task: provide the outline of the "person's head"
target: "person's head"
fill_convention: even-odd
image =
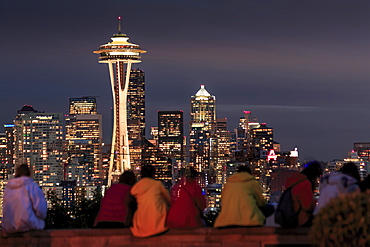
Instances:
[[[27,164],[22,164],[18,166],[17,165],[15,172],[15,177],[26,176],[28,176],[28,178],[31,174],[30,170]]]
[[[348,175],[354,178],[359,182],[361,180],[358,168],[356,164],[352,162],[347,162],[349,163],[345,163],[339,171],[344,174]]]
[[[186,179],[195,179],[198,175],[198,171],[193,167],[187,167],[185,173]]]
[[[247,173],[251,174],[251,170],[250,167],[249,167],[245,165],[242,165],[237,167],[237,171],[238,173],[243,172],[249,172]]]
[[[301,173],[307,176],[308,180],[312,181],[312,182],[316,180],[319,176],[321,176],[323,172],[322,169],[321,164],[317,161],[312,161],[303,166],[305,167],[302,171]]]
[[[131,186],[135,184],[136,180],[136,178],[133,172],[131,171],[126,171],[120,175],[119,179],[119,183],[121,183],[126,184]]]
[[[191,168],[190,166],[186,172],[186,176],[192,178],[194,178],[198,176],[198,172],[195,168],[191,166]]]
[[[154,166],[150,165],[145,165],[141,167],[141,176],[142,178],[146,177],[153,178],[155,173],[155,169]]]

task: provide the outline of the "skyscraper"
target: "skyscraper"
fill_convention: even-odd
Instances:
[[[262,158],[261,155],[267,155],[268,151],[272,149],[273,149],[273,143],[274,145],[273,138],[273,128],[267,127],[266,123],[262,123],[259,127],[255,128],[252,128],[250,131],[251,134],[250,139],[250,146],[254,153],[254,157]]]
[[[69,114],[72,115],[82,115],[91,114],[89,115],[97,114],[97,105],[96,98],[94,97],[82,97],[80,98],[69,98]]]
[[[158,111],[158,148],[166,154],[173,155],[173,157],[180,161],[184,161],[184,141],[183,118],[183,111]]]
[[[227,164],[230,160],[230,133],[227,129],[227,119],[225,118],[217,118],[216,121],[216,126],[217,148],[217,160],[215,170],[216,168],[216,183],[221,184],[225,183],[226,181],[226,168]]]
[[[215,135],[216,119],[215,101],[216,101],[215,97],[208,93],[203,84],[200,89],[194,96],[191,96],[190,135],[189,141],[190,147],[189,153],[190,155],[190,165],[194,166],[199,171],[205,174],[205,185],[207,185],[216,182],[216,176],[215,171],[217,148],[217,140]]]
[[[250,111],[244,111],[244,117],[239,118],[239,123],[237,128],[235,128],[233,133],[232,134],[233,137],[231,149],[234,154],[233,156],[234,156],[235,161],[241,161],[239,162],[246,161],[251,155],[250,139],[251,137],[251,129],[259,127],[260,125],[258,122],[256,117],[252,117],[252,115]]]
[[[145,126],[146,128],[145,121],[145,74],[143,70],[133,69],[130,74],[130,79],[128,88],[127,99],[127,114],[128,124],[129,138],[130,140],[139,139],[145,137]],[[138,132],[134,130],[140,130]]]
[[[158,148],[167,155],[172,158],[173,162],[173,170],[172,172],[174,181],[179,177],[180,169],[183,168],[183,164],[185,160],[184,150],[185,146],[184,144],[185,138],[184,139],[183,118],[183,111],[158,111]]]
[[[368,142],[358,142],[353,144],[353,150],[357,152],[360,157],[368,161],[370,161],[370,143]]]
[[[14,132],[15,164],[28,164],[33,172],[33,178],[41,186],[54,186],[62,180],[63,168],[62,164],[63,160],[63,155],[62,136],[63,138],[62,127],[63,120],[62,117],[62,113],[45,113],[34,110],[32,106],[26,104],[18,113],[14,122]]]
[[[69,115],[66,119],[66,130],[67,152],[68,157],[67,159],[68,165],[65,169],[65,179],[71,181],[76,181],[77,186],[94,185],[98,185],[103,182],[102,155],[101,149],[102,141],[102,116],[97,113],[97,107],[96,98],[92,97],[84,97],[80,98],[69,98]]]
[[[122,34],[119,26],[118,33],[113,35],[111,42],[100,46],[100,48],[93,53],[100,54],[99,63],[108,63],[113,97],[113,117],[114,121],[113,126],[112,142],[111,143],[112,147],[110,159],[108,185],[111,184],[113,177],[117,177],[126,169],[130,169],[130,161],[128,137],[127,122],[127,97],[130,78],[131,67],[133,63],[141,63],[141,53],[145,53],[147,51],[142,50],[139,45],[128,42],[129,38],[126,34]]]

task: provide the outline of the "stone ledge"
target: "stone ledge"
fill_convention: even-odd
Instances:
[[[146,238],[139,238],[133,237],[129,229],[71,229],[53,230],[33,231],[29,232],[12,234],[7,238],[0,238],[0,246],[4,246],[8,247],[15,246],[19,247],[24,246],[34,247],[39,246],[45,247],[49,246],[54,247],[91,246],[126,246],[157,247],[172,246],[176,247],[199,246],[213,246],[217,247],[228,246],[238,247],[239,246],[250,246],[257,247],[290,245],[293,246],[310,246],[310,242],[308,236],[308,228],[286,229],[271,227],[252,227],[250,228],[239,228],[219,229],[209,228],[187,229],[170,229],[167,233],[157,236]]]

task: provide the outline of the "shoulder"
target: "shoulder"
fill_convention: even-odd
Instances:
[[[155,186],[159,187],[163,187],[164,189],[164,183],[163,185],[162,181],[158,180],[154,180],[153,183]]]
[[[35,182],[34,181],[33,179],[28,177],[25,183],[26,186],[29,187],[37,189],[40,189],[41,190],[40,186]]]

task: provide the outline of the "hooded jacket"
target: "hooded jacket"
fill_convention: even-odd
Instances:
[[[202,193],[202,190],[198,183],[195,179],[189,179],[183,178],[181,182],[175,185],[171,191],[171,206],[167,218],[167,226],[171,228],[193,228],[205,226],[203,221],[201,217],[206,206],[206,202],[205,198]]]
[[[95,220],[94,227],[100,222],[116,222],[127,223],[127,215],[129,210],[128,205],[128,198],[130,192],[131,186],[121,183],[116,183],[111,186],[106,192],[101,202],[99,212]]]
[[[344,194],[355,192],[361,192],[358,185],[358,181],[354,178],[340,172],[334,172],[323,177],[320,182],[320,196],[318,200],[318,203],[313,214],[317,214],[321,208],[322,208],[332,199]]]
[[[169,229],[165,225],[167,213],[168,206],[170,202],[170,197],[168,192],[162,184],[161,182],[151,178],[146,177],[143,178],[134,185],[131,190],[131,194],[136,198],[137,204],[137,209],[134,214],[133,219],[133,226],[129,229],[131,229],[133,235],[137,237],[147,237],[155,235],[163,232]]]
[[[265,206],[266,202],[264,198],[259,184],[253,176],[247,172],[239,172],[229,177],[222,192],[221,202],[222,204],[221,211],[215,222],[214,227],[237,226],[249,226],[264,225],[265,217],[259,208]]]
[[[3,212],[2,227],[5,232],[9,233],[22,232],[32,230],[40,230],[44,228],[45,224],[44,220],[47,213],[47,204],[43,193],[39,186],[34,182],[32,178],[25,176],[10,179],[5,187],[3,201]]]

